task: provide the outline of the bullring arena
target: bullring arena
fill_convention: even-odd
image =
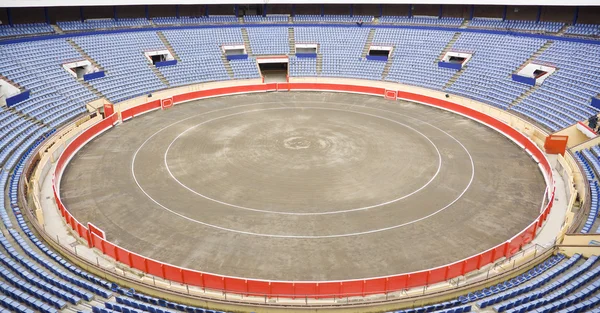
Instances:
[[[0,195],[0,311],[28,313],[226,313],[335,312],[436,313],[557,313],[600,312],[600,75],[600,6],[588,0],[485,4],[423,3],[308,3],[275,0],[259,4],[200,1],[173,3],[101,0],[75,4],[67,0],[7,0],[0,4],[0,183],[5,189]]]
[[[61,182],[63,201],[78,221],[93,223],[109,235],[110,240],[131,251],[179,266],[231,276],[277,280],[339,280],[384,276],[427,269],[451,263],[486,250],[516,235],[539,215],[545,189],[544,179],[536,163],[514,143],[491,129],[458,115],[407,102],[395,102],[370,96],[323,93],[287,92],[214,98],[185,104],[128,121],[88,143],[71,161]]]

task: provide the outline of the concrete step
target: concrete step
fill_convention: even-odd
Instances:
[[[562,36],[571,25],[567,24],[565,24],[556,34],[556,35],[561,36]]]
[[[295,41],[295,36],[294,29],[293,27],[289,27],[288,30],[289,49],[289,54],[291,55],[295,55],[295,48],[296,50]]]
[[[250,45],[248,33],[246,28],[241,28],[242,36],[242,37],[244,41],[244,45],[248,55],[253,55],[253,53]]]
[[[165,46],[174,58],[176,60],[179,62],[181,61],[180,57],[177,54],[168,40],[161,31],[158,31],[157,34]]]
[[[542,85],[536,85],[531,87],[520,95],[514,100],[513,100],[509,106],[509,108],[511,108],[516,106],[519,104],[526,98],[539,88]]]
[[[320,75],[322,72],[322,63],[323,61],[322,54],[318,53],[317,56],[316,67],[317,75]]]
[[[391,68],[392,62],[393,64],[392,57],[390,56],[387,61],[384,67],[382,74],[382,80],[385,80],[389,74],[389,72]]]
[[[50,26],[54,29],[55,33],[60,34],[64,34],[64,31],[57,25],[51,24]]]
[[[365,45],[363,49],[362,54],[361,56],[364,58],[366,57],[372,44],[372,42],[374,38],[375,32],[376,30],[373,28],[371,28],[368,35]]]
[[[447,89],[448,88],[456,82],[460,76],[465,71],[467,67],[465,66],[460,70],[455,73],[444,86],[443,89]]]
[[[165,85],[168,87],[170,87],[170,83],[168,81],[164,76],[153,64],[149,64],[149,65],[151,69],[155,74],[163,83]]]
[[[453,37],[444,48],[436,60],[436,63],[443,59],[443,58],[448,51],[450,51],[453,46],[453,44],[457,41],[461,34],[462,33],[456,32]]]

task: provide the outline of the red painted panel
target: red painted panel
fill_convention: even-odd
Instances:
[[[524,231],[523,236],[523,244],[526,244],[532,241],[535,237],[536,232],[537,228],[537,223],[534,223],[531,225]]]
[[[80,237],[84,239],[88,244],[88,247],[92,248],[92,244],[90,240],[91,240],[89,236],[89,232],[88,234],[87,228],[86,231],[80,234]]]
[[[304,297],[306,296],[313,297],[318,294],[317,285],[316,283],[295,283],[294,286],[294,294],[298,297]]]
[[[422,272],[417,272],[409,274],[407,285],[407,288],[410,288],[424,286],[428,283],[427,282],[428,271],[420,271]]]
[[[494,260],[494,249],[490,249],[482,253],[480,257],[479,264],[479,268],[480,268],[489,264],[493,262]]]
[[[403,275],[399,275],[390,277],[388,280],[388,290],[386,291],[390,292],[402,290],[407,288],[408,277],[407,273]]]
[[[516,236],[508,243],[508,247],[506,257],[510,257],[517,253],[520,249],[523,242],[522,237],[520,236]]]
[[[131,267],[131,261],[130,254],[131,254],[129,251],[122,248],[118,246],[116,246],[116,259],[120,262],[125,264]]]
[[[446,280],[447,270],[449,269],[445,266],[441,267],[430,270],[429,271],[427,278],[427,285],[434,284],[445,281]]]
[[[328,298],[339,297],[341,293],[342,287],[340,282],[330,282],[328,283],[319,283],[318,286],[318,294],[322,296],[319,298]]]
[[[364,289],[364,282],[363,280],[359,280],[357,281],[346,281],[342,282],[341,290],[343,294],[347,296],[350,296],[355,295],[353,296],[363,295]]]
[[[147,273],[162,278],[164,278],[163,264],[159,262],[155,261],[151,259],[146,259],[146,261]]]
[[[146,263],[146,258],[137,254],[133,253],[130,253],[131,263],[131,267],[140,270],[144,272],[148,272],[148,271]]]
[[[464,262],[460,261],[462,262],[458,262],[448,265],[447,268],[447,278],[445,279],[451,279],[463,275],[464,271]]]
[[[206,288],[218,290],[225,290],[224,279],[223,277],[211,274],[203,274],[203,280],[205,289]]]
[[[183,275],[181,269],[181,268],[168,264],[163,264],[163,269],[165,277],[163,278],[180,283],[183,283]]]
[[[271,294],[271,287],[269,282],[267,281],[260,281],[248,280],[247,283],[247,288],[248,294],[252,295],[263,296],[267,296]]]
[[[102,244],[103,240],[96,235],[92,234],[93,247],[94,247],[102,251]]]
[[[107,255],[116,260],[117,258],[115,245],[110,242],[106,241],[103,241],[103,250],[102,250],[105,255]]]
[[[109,117],[114,113],[114,109],[112,104],[104,104],[104,115],[105,117]]]
[[[479,255],[476,255],[465,260],[464,263],[463,274],[465,274],[477,269],[479,260]]]
[[[377,278],[375,279],[366,280],[364,286],[364,292],[366,295],[373,294],[380,294],[385,292],[386,290],[388,278]]]
[[[68,220],[72,230],[77,231],[77,226],[78,222],[76,220],[71,214],[67,212],[68,214]]]
[[[182,269],[183,282],[186,284],[192,285],[194,286],[203,287],[202,282],[202,273],[200,272],[187,269],[183,268],[185,269]]]
[[[493,249],[494,251],[493,261],[495,261],[501,258],[506,256],[506,251],[508,244],[509,243],[504,243],[498,246]]]
[[[87,237],[88,229],[83,225],[79,223],[76,224],[77,232],[81,238],[85,238]]]
[[[99,228],[93,224],[89,222],[88,223],[88,229],[89,229],[91,233],[95,234],[101,238],[106,240],[104,232]]]
[[[247,294],[247,288],[246,281],[245,279],[226,277],[224,279],[224,289],[231,292],[241,294]]]
[[[141,105],[124,110],[121,112],[121,116],[122,120],[125,120],[132,117],[153,109],[160,108],[161,104],[160,99],[152,101],[151,101]]]
[[[271,294],[274,295],[279,295],[285,297],[292,297],[294,294],[294,289],[295,289],[294,285],[290,283],[280,282],[272,282],[271,285]]]

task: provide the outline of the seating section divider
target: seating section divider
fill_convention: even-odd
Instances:
[[[307,282],[297,281],[277,281],[257,280],[219,275],[191,270],[160,262],[137,254],[115,245],[98,235],[103,232],[95,226],[92,232],[72,216],[61,201],[59,187],[61,175],[69,161],[82,146],[95,137],[108,130],[119,121],[119,114],[115,113],[87,129],[77,136],[65,149],[58,160],[53,180],[53,188],[57,206],[65,220],[90,246],[96,248],[117,261],[149,274],[176,282],[231,293],[256,296],[300,298],[322,298],[362,296],[392,292],[410,288],[431,285],[451,279],[479,269],[504,257],[508,258],[520,251],[522,247],[533,240],[550,212],[554,198],[554,191],[551,167],[543,152],[526,136],[503,122],[479,111],[445,100],[403,91],[396,91],[397,98],[411,101],[454,112],[477,121],[497,130],[512,140],[529,153],[540,166],[547,183],[547,204],[538,217],[524,230],[509,240],[477,255],[441,267],[415,272],[383,277],[338,281]],[[276,91],[327,91],[365,94],[385,97],[391,91],[384,88],[326,83],[270,83],[262,84],[226,87],[197,91],[173,96],[173,104],[205,98],[246,93]],[[120,114],[123,121],[161,107],[161,98],[141,105],[124,110]]]

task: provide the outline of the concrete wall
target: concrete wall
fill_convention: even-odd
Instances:
[[[590,138],[588,137],[576,128],[576,124],[575,124],[566,128],[555,133],[557,135],[564,135],[570,137],[568,138],[567,147],[571,148],[583,143],[589,140]]]

